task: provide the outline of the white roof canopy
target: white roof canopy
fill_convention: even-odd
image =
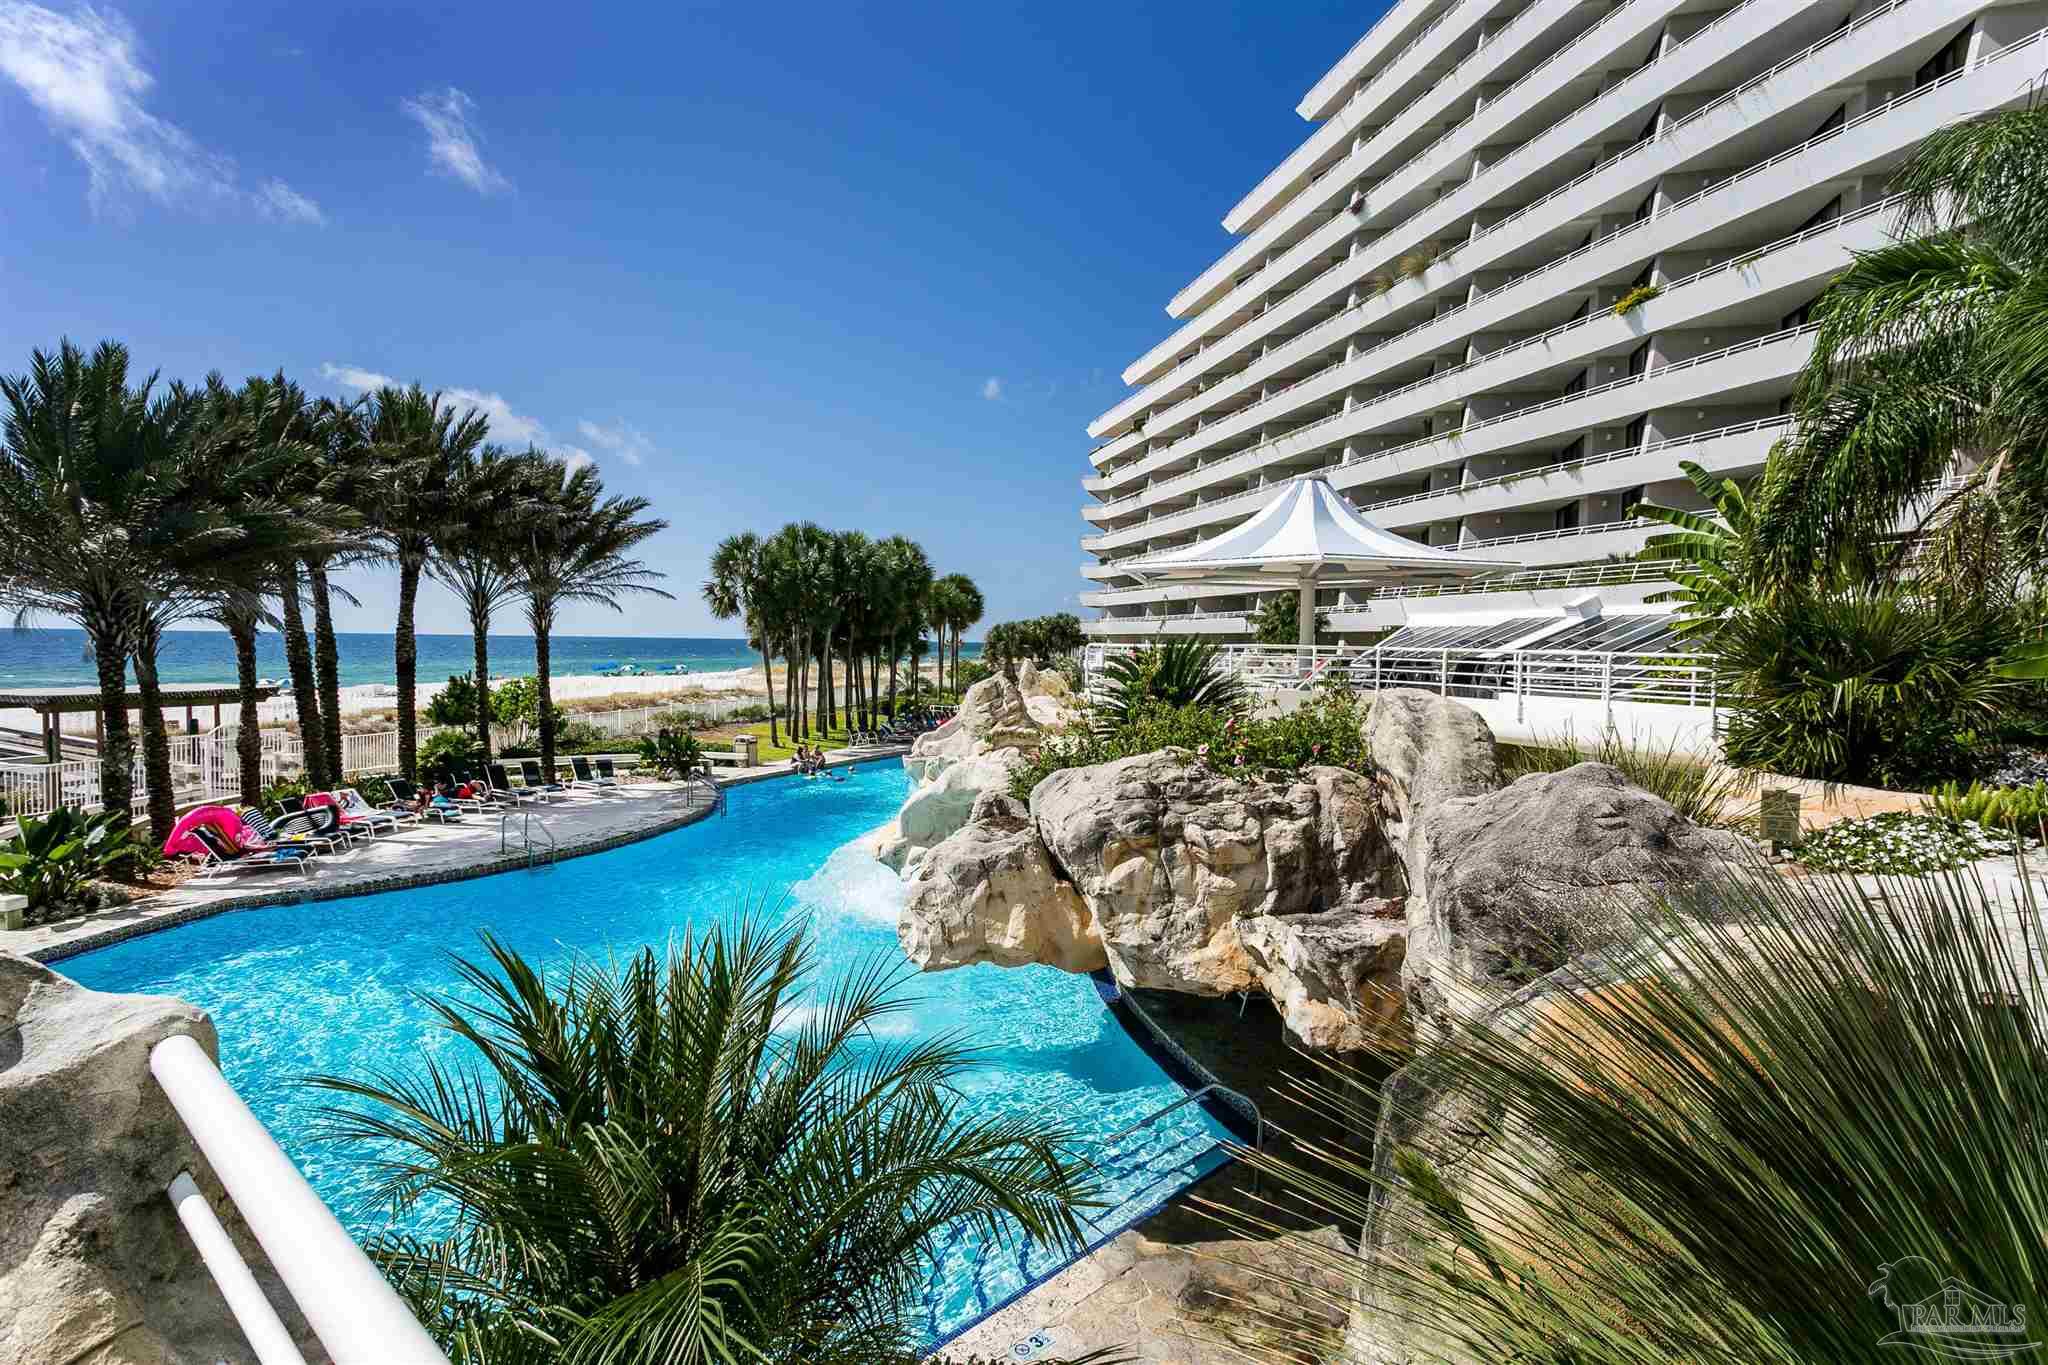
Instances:
[[[1135,558],[1117,566],[1120,571],[1153,581],[1203,581],[1259,591],[1306,585],[1339,586],[1464,577],[1521,567],[1510,561],[1485,560],[1424,545],[1382,529],[1360,514],[1322,478],[1301,475],[1276,488],[1271,501],[1248,521],[1217,536],[1191,545]]]

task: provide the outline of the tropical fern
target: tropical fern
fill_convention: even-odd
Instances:
[[[1114,657],[1104,666],[1104,679],[1091,706],[1097,731],[1105,733],[1125,725],[1149,702],[1172,708],[1202,705],[1234,712],[1243,710],[1249,693],[1242,678],[1219,667],[1219,648],[1213,643],[1186,636],[1172,637],[1151,648]]]

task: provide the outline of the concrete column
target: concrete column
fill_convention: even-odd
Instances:
[[[1304,648],[1311,648],[1314,643],[1315,609],[1316,590],[1314,577],[1305,576],[1299,589],[1298,616],[1298,644]]]

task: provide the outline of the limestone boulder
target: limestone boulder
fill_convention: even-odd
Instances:
[[[311,1359],[324,1358],[148,1068],[149,1049],[171,1035],[190,1035],[215,1054],[215,1031],[202,1011],[173,998],[95,993],[28,959],[0,954],[0,1359],[15,1365],[202,1365],[254,1361],[245,1340],[176,1216],[165,1189],[180,1171],[190,1171]]]
[[[1413,824],[1418,813],[1449,799],[1480,795],[1499,789],[1504,783],[1492,730],[1476,710],[1450,699],[1418,689],[1393,688],[1375,694],[1363,731],[1372,764],[1382,775],[1390,796],[1389,818],[1403,829]]]
[[[1259,973],[1263,987],[1298,1044],[1311,1049],[1350,1052],[1400,1045],[1406,1032],[1401,979],[1407,932],[1404,908],[1400,900],[1380,899],[1301,915],[1254,917],[1243,924],[1239,936]]]
[[[990,793],[976,803],[970,822],[921,857],[908,877],[908,899],[899,919],[899,940],[910,961],[925,971],[989,962],[1004,966],[1046,964],[1071,972],[1095,971],[1106,965],[1100,931],[1081,896],[1057,874],[1024,805],[1006,794]]]
[[[1367,902],[1399,887],[1399,865],[1377,827],[1377,796],[1365,777],[1335,768],[1316,768],[1287,783],[1248,782],[1213,772],[1188,751],[1170,748],[1101,765],[1058,771],[1039,783],[1031,794],[1030,813],[1058,871],[1079,891],[1098,923],[1110,967],[1122,984],[1216,996],[1257,985],[1258,968],[1242,941],[1242,923],[1259,916],[1300,914]]]
[[[962,698],[954,721],[984,750],[1007,748],[1035,749],[1044,737],[1044,730],[1032,717],[1023,692],[1016,683],[999,671],[969,688]]]
[[[1470,1015],[1575,958],[1611,945],[1630,932],[1638,909],[1667,888],[1723,881],[1747,863],[1748,846],[1734,834],[1700,828],[1608,764],[1583,763],[1559,772],[1527,775],[1497,792],[1446,800],[1427,808],[1408,864],[1421,869],[1420,885],[1411,887],[1403,980],[1412,1013],[1436,1021]]]

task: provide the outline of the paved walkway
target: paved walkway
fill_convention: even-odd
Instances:
[[[472,877],[525,866],[529,857],[520,843],[522,821],[515,815],[502,835],[509,847],[501,848],[501,819],[498,813],[480,813],[450,824],[428,821],[364,843],[345,853],[309,859],[309,876],[291,870],[242,872],[186,881],[173,890],[152,894],[119,907],[16,931],[0,930],[0,950],[50,961],[172,925],[235,909],[327,899]],[[651,781],[626,783],[613,793],[576,796],[530,806],[536,821],[553,839],[556,858],[594,852],[653,836],[704,817],[714,806],[706,786]],[[791,774],[791,765],[787,761],[750,768],[718,770],[720,788]],[[903,748],[829,752],[829,766],[896,760]],[[545,853],[544,837],[536,833],[535,841]]]

